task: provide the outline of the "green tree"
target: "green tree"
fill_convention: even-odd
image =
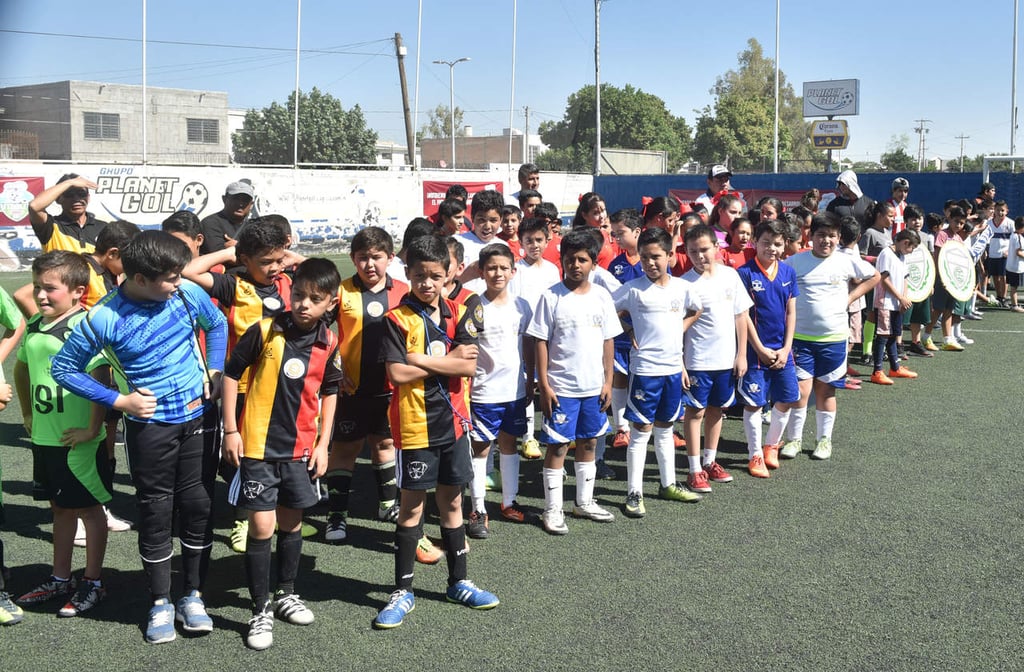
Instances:
[[[434,139],[451,138],[451,116],[447,105],[440,104],[428,112],[428,121],[417,133],[417,143],[425,138]],[[463,121],[463,110],[457,106],[454,108],[455,136],[460,137],[465,136],[465,127]]]
[[[728,71],[717,78],[711,92],[715,97],[714,104],[701,111],[697,121],[694,142],[694,158],[704,164],[726,162],[735,170],[770,170],[773,162],[774,144],[775,59],[767,58],[757,40],[750,38],[748,48],[738,55],[738,69]],[[813,148],[810,141],[810,124],[802,117],[802,101],[780,70],[779,79],[779,143],[780,171],[788,161],[802,170],[808,165],[824,165],[824,153]]]
[[[982,172],[984,154],[979,154],[974,157],[965,156],[963,162],[963,171],[960,170],[960,161],[959,157],[946,162],[946,172]]]
[[[377,133],[367,128],[364,116],[358,104],[346,112],[336,98],[315,88],[307,93],[299,91],[299,106],[298,161],[302,163],[334,163],[375,164]],[[293,160],[295,93],[289,95],[285,106],[275,102],[261,110],[249,110],[246,114],[242,129],[233,135],[234,154],[236,162],[255,164],[291,164]]]
[[[913,158],[903,147],[898,147],[894,149],[882,154],[880,158],[880,162],[888,172],[903,172],[916,171],[918,167],[917,159]]]
[[[683,118],[673,116],[660,98],[628,85],[622,89],[610,84],[601,84],[601,146],[611,148],[667,151],[669,171],[675,172],[690,158],[692,130]],[[545,121],[540,124],[539,131],[543,142],[551,148],[536,158],[541,169],[589,173],[593,170],[596,139],[595,86],[586,85],[568,97],[564,115],[560,121]]]

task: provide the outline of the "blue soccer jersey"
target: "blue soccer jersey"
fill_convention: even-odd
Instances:
[[[793,268],[777,262],[773,273],[766,272],[754,258],[736,270],[753,303],[749,314],[762,344],[767,348],[778,349],[784,345],[786,328],[786,313],[788,301],[799,295],[796,274]],[[754,363],[757,359],[753,352],[753,347],[748,345],[749,361]]]

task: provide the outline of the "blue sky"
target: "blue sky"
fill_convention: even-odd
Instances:
[[[848,118],[852,142],[844,155],[856,160],[877,160],[894,136],[907,135],[912,156],[917,154],[916,119],[929,119],[926,155],[956,158],[963,134],[966,154],[1009,152],[1013,0],[977,0],[969,4],[863,0],[858,3],[825,3],[808,0],[782,0],[780,66],[799,94],[802,81],[855,78],[861,81],[861,115]],[[601,8],[601,80],[619,86],[629,84],[662,98],[670,110],[694,125],[696,111],[713,102],[709,91],[717,76],[734,67],[750,36],[757,39],[770,57],[775,50],[775,3],[770,0],[737,0],[729,5],[668,0],[605,0]],[[149,85],[228,91],[231,107],[260,107],[285,98],[294,87],[296,7],[294,0],[255,0],[249,3],[185,0],[148,0]],[[416,94],[417,0],[303,0],[302,5],[302,48],[349,53],[303,53],[300,70],[301,88],[318,87],[339,98],[347,109],[358,102],[380,137],[404,143],[400,93],[392,37],[399,31],[410,51],[406,63],[411,98]],[[448,69],[431,61],[471,57],[455,69],[456,105],[463,108],[476,136],[497,133],[509,125],[513,0],[423,0],[418,127],[426,121],[426,111],[449,100]],[[513,126],[524,127],[523,107],[530,106],[530,126],[562,117],[568,94],[593,81],[594,7],[593,0],[519,0]],[[141,45],[135,42],[9,33],[0,33],[0,86],[73,79],[141,84]],[[30,2],[0,1],[0,29],[135,39],[141,38],[142,0],[34,0]],[[284,51],[158,44],[157,40],[280,48]]]

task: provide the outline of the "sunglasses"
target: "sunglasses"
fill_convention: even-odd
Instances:
[[[88,190],[83,188],[73,188],[65,191],[62,195],[62,197],[77,200],[86,199],[88,196]]]

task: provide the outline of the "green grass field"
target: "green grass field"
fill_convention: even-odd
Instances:
[[[647,518],[603,524],[569,519],[570,533],[559,539],[544,534],[535,518],[544,504],[539,462],[523,462],[520,501],[535,515],[528,525],[495,521],[500,495],[489,492],[492,538],[471,543],[470,577],[503,599],[497,610],[479,613],[443,602],[446,568],[417,566],[417,608],[397,631],[377,632],[370,625],[393,583],[392,527],[374,521],[374,479],[364,462],[356,475],[349,545],[335,546],[307,540],[297,588],[318,619],[305,629],[278,622],[271,650],[251,652],[242,644],[249,614],[243,557],[229,551],[226,488],[218,482],[219,526],[205,599],[217,626],[213,634],[157,646],[144,644],[141,627],[149,603],[133,532],[112,534],[107,555],[108,600],[81,618],[58,620],[55,603],[32,608],[20,625],[0,629],[0,670],[87,668],[98,670],[197,670],[306,669],[385,670],[1000,670],[1024,668],[1021,604],[1024,586],[1017,564],[1023,555],[1020,443],[1022,369],[1013,363],[1021,349],[1024,318],[1006,311],[988,311],[983,321],[966,324],[976,343],[965,351],[909,360],[921,379],[841,393],[832,461],[815,463],[802,454],[764,481],[748,477],[741,422],[727,419],[719,459],[736,477],[694,506],[656,500],[657,471],[652,454],[647,462]],[[51,568],[50,517],[45,505],[31,500],[31,459],[16,405],[0,415],[0,445],[7,524],[2,532],[15,595],[34,586]],[[112,509],[134,519],[133,495],[121,461]],[[597,500],[619,512],[624,498],[624,480],[599,482]],[[624,452],[609,450],[608,461],[625,477]],[[0,275],[7,289],[23,279]],[[806,438],[813,434],[814,414],[809,413]],[[430,518],[427,532],[437,535],[437,520]],[[84,550],[76,550],[76,569],[84,562]]]

